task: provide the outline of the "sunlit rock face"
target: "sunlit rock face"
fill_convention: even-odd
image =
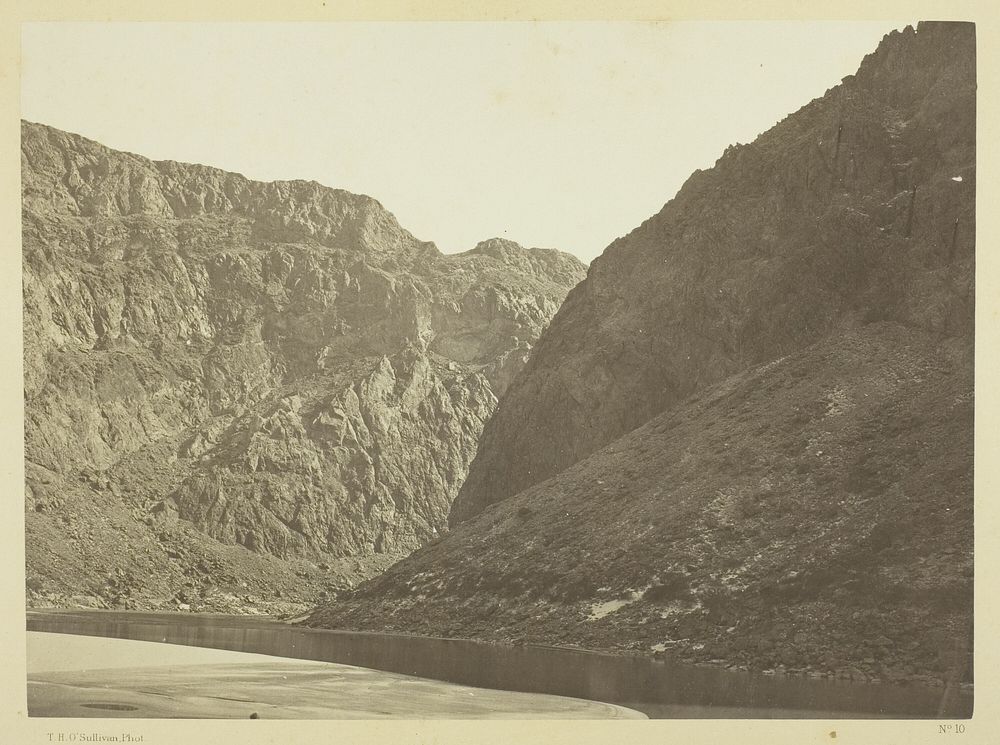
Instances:
[[[129,540],[147,547],[152,575],[169,578],[164,557],[192,540],[211,553],[213,542],[283,559],[404,555],[446,529],[448,511],[476,450],[482,427],[568,290],[585,276],[583,264],[566,254],[493,239],[463,254],[445,255],[409,234],[376,200],[308,182],[261,183],[204,166],[149,161],[46,126],[22,124],[24,343],[29,574],[39,591],[99,595],[108,575],[129,568],[128,551],[109,553],[106,521],[85,503],[108,498],[129,525]],[[58,540],[68,566],[58,571],[49,556]]]

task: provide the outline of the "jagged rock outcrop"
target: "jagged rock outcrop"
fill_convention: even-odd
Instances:
[[[453,523],[557,473],[703,387],[756,364],[781,357],[837,331],[876,319],[899,320],[948,336],[971,335],[974,302],[975,80],[974,27],[970,24],[926,23],[888,36],[857,72],[747,145],[730,147],[711,170],[695,173],[659,213],[613,244],[591,265],[586,281],[575,288],[537,345],[527,368],[486,428],[480,450],[452,511]]]
[[[476,460],[453,508],[451,532],[311,615],[309,625],[627,650],[740,668],[936,684],[969,681],[972,636],[975,190],[975,51],[972,25],[928,22],[887,37],[856,74],[748,145],[729,149],[712,170],[695,174],[659,214],[608,248],[566,300],[486,427]]]
[[[69,531],[58,495],[112,494],[145,529],[152,556],[161,533],[189,542],[192,525],[202,537],[282,559],[405,554],[445,530],[447,512],[476,449],[481,428],[569,288],[583,277],[584,266],[570,256],[494,239],[462,254],[447,256],[412,236],[374,199],[304,182],[260,183],[203,166],[148,161],[42,125],[22,124],[25,388],[29,579],[38,587],[69,592],[37,541]],[[94,546],[77,548],[83,566],[93,563]],[[109,557],[89,584],[99,583],[115,563]]]

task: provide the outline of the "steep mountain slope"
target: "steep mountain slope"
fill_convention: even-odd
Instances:
[[[25,387],[29,588],[33,597],[90,596],[95,603],[119,601],[125,587],[138,605],[169,601],[178,593],[196,598],[187,605],[215,607],[196,590],[211,594],[215,561],[240,581],[314,600],[327,577],[316,562],[343,571],[332,590],[388,563],[437,535],[475,451],[482,426],[569,288],[583,277],[584,266],[568,255],[493,239],[464,254],[446,256],[407,233],[376,200],[303,182],[258,183],[207,167],[148,161],[48,127],[27,123],[22,126]],[[303,582],[276,559],[311,560],[315,582]],[[149,561],[135,563],[122,540]]]
[[[612,245],[592,264],[586,281],[574,289],[538,344],[528,366],[486,428],[481,447],[451,514],[453,523],[558,472],[703,387],[739,371],[799,349],[832,332],[874,319],[894,319],[953,336],[971,334],[974,299],[975,83],[974,27],[969,23],[923,23],[918,29],[890,34],[853,75],[746,146],[730,147],[711,170],[695,173],[661,212]]]
[[[608,248],[556,315],[485,430],[479,452],[452,512],[452,532],[311,615],[309,625],[402,631],[614,649],[757,669],[779,668],[865,679],[912,679],[935,683],[971,675],[972,550],[975,95],[974,36],[969,25],[931,23],[889,35],[855,75],[746,146],[729,149],[712,171],[695,174],[662,212]]]
[[[495,505],[311,616],[310,626],[381,630],[614,649],[760,669],[780,667],[856,678],[939,680],[961,671],[970,642],[973,562],[972,506],[973,368],[970,347],[917,329],[879,321],[712,385],[560,474]]]

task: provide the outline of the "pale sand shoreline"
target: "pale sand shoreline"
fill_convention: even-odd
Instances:
[[[158,643],[54,633],[27,632],[28,706],[31,717],[221,718],[302,719],[543,719],[643,719],[646,715],[620,706],[560,696],[483,689],[339,664]]]

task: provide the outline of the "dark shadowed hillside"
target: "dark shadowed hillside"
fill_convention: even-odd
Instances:
[[[27,123],[22,126],[23,238],[28,602],[198,608],[281,607],[342,589],[438,535],[473,456],[483,424],[569,288],[583,277],[584,266],[568,255],[493,239],[463,254],[447,256],[406,232],[376,200],[306,182],[260,183],[203,166],[148,161],[48,127]]]
[[[572,292],[536,348],[525,374],[516,382],[484,432],[482,444],[452,512],[453,523],[558,472],[703,387],[749,367],[788,354],[833,333],[875,320],[892,319],[948,336],[971,337],[974,300],[975,62],[973,25],[943,23],[889,35],[853,76],[790,116],[748,145],[730,147],[711,170],[695,173],[662,211],[610,247],[591,265],[587,279]]]
[[[973,352],[975,225],[975,39],[971,24],[927,23],[887,37],[855,74],[748,145],[729,148],[712,170],[695,173],[661,212],[607,249],[562,306],[487,426],[475,461],[452,511],[453,532],[310,616],[309,624],[617,649],[754,669],[796,670],[859,679],[919,680],[936,684],[970,674],[973,525]]]
[[[812,347],[711,386],[562,473],[490,508],[338,601],[314,613],[309,625],[371,629],[624,650],[761,669],[781,667],[866,679],[945,678],[964,658],[970,630],[973,567],[972,480],[973,365],[969,346],[895,323],[878,322],[831,338]]]

